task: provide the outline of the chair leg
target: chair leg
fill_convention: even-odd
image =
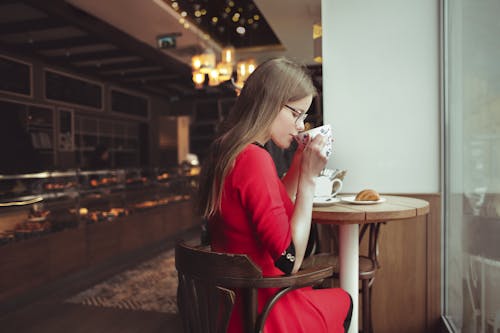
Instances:
[[[370,295],[371,291],[371,289],[369,286],[369,280],[367,279],[363,279],[362,282],[362,303],[363,301],[362,308],[363,315],[362,326],[362,332],[365,333],[371,333],[371,299]]]

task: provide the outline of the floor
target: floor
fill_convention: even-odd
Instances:
[[[89,333],[183,333],[182,324],[179,316],[170,314],[150,311],[138,311],[123,309],[99,307],[75,304],[63,303],[65,299],[89,287],[88,283],[83,283],[81,279],[73,279],[72,282],[65,282],[53,292],[36,301],[15,309],[6,314],[0,314],[0,332],[5,333]],[[114,274],[118,274],[132,265],[141,263],[136,261],[127,266],[111,269],[113,273],[103,272],[100,279],[108,278]],[[196,231],[191,230],[179,237],[186,239],[192,239]],[[173,240],[167,245],[173,247]]]
[[[87,332],[101,333],[182,333],[182,325],[179,317],[175,315],[169,315],[164,313],[144,311],[137,311],[80,305],[57,302],[38,302],[10,315],[0,321],[0,331],[4,333],[79,333]]]

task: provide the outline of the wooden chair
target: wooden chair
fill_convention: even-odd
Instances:
[[[176,246],[175,253],[175,262],[179,282],[177,300],[179,309],[182,319],[185,333],[221,333],[226,332],[230,316],[235,300],[235,288],[241,290],[243,305],[246,311],[244,320],[246,333],[262,332],[265,321],[271,309],[282,296],[291,291],[298,288],[320,284],[324,279],[332,276],[333,269],[331,265],[320,267],[309,267],[295,274],[272,277],[263,277],[262,272],[246,255],[241,255],[212,252],[206,249],[189,245],[183,241],[179,241]],[[257,290],[261,288],[280,288],[279,292],[272,297],[264,307],[260,314],[257,310]]]

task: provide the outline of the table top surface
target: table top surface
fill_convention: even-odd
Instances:
[[[429,203],[424,200],[414,198],[388,195],[380,195],[387,200],[382,203],[367,205],[358,205],[341,202],[335,203],[329,206],[313,207],[312,218],[315,223],[328,224],[360,224],[382,222],[393,220],[401,220],[413,218],[419,216],[425,215],[429,213]]]

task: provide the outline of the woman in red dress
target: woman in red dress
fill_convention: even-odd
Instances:
[[[309,75],[302,66],[283,58],[265,61],[250,75],[211,148],[210,153],[203,165],[200,183],[200,205],[203,215],[207,219],[212,250],[222,252],[248,255],[261,268],[264,276],[275,276],[297,272],[303,261],[310,233],[313,198],[315,185],[314,179],[326,165],[327,159],[321,152],[327,139],[319,135],[297,150],[290,167],[283,179],[279,178],[271,156],[262,146],[270,139],[280,148],[288,148],[297,133],[304,130],[304,120],[316,91]],[[264,333],[299,333],[346,332],[350,321],[351,297],[341,289],[322,289],[302,288],[290,292],[280,299],[272,309],[264,327]],[[235,309],[231,316],[228,333],[243,332],[243,310],[241,301],[237,294]],[[262,289],[258,293],[259,312],[266,302],[277,290],[272,289]]]

